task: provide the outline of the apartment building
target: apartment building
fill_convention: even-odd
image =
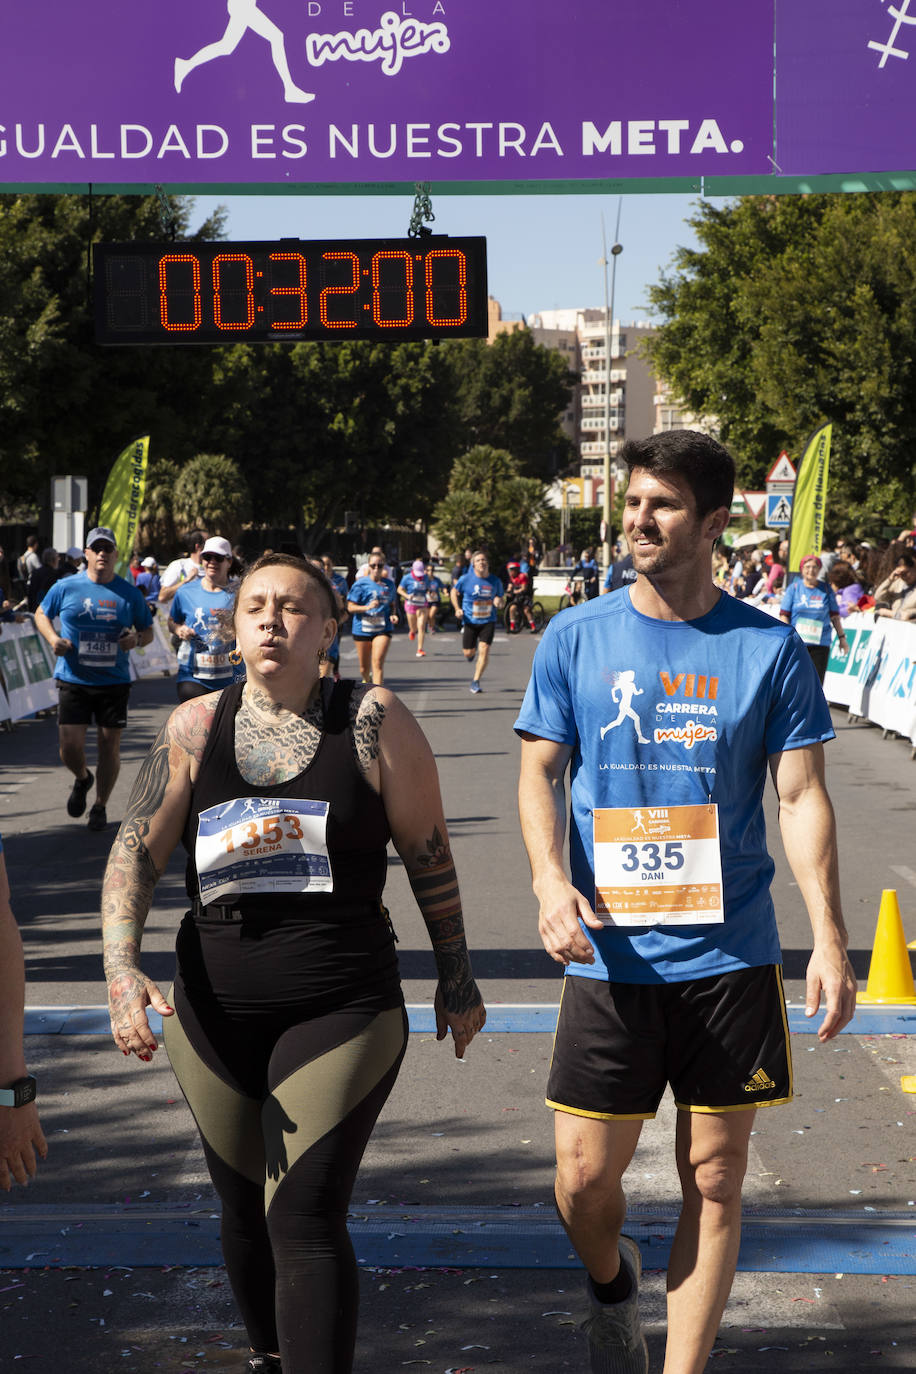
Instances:
[[[553,340],[564,340],[566,355],[575,360],[579,380],[572,415],[573,435],[579,451],[581,478],[602,478],[605,454],[609,450],[613,476],[624,475],[614,461],[626,439],[646,437],[655,430],[657,380],[637,351],[640,341],[654,332],[652,327],[643,323],[622,324],[618,319],[610,323],[610,359],[607,355],[608,331],[605,310],[594,308],[570,308],[538,312],[527,321],[537,341],[549,346],[559,346]]]

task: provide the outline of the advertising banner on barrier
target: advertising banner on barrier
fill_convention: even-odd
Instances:
[[[916,745],[916,627],[909,623],[882,618],[875,621],[874,629],[860,665],[858,683],[859,691],[848,704],[851,713],[868,719],[883,728],[907,737]]]
[[[16,720],[57,704],[58,696],[56,685],[53,680],[53,655],[30,620],[22,623],[4,624],[0,644],[0,670],[8,706],[8,719]]]
[[[43,0],[43,4],[9,6],[0,58],[0,183],[14,184],[339,184],[633,178],[690,178],[772,173],[775,0],[752,0],[736,9],[734,0],[583,0],[560,6],[552,0],[215,0],[159,0],[155,5],[123,7],[106,0]]]
[[[173,674],[177,672],[177,656],[172,647],[163,617],[157,614],[153,622],[154,637],[150,644],[131,651],[129,658],[132,679],[148,677],[164,674]]]

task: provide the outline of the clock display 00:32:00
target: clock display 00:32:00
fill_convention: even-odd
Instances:
[[[407,339],[487,336],[486,238],[431,235],[405,239],[244,242],[95,244],[94,275],[96,341],[105,344],[196,344],[291,341],[359,337]]]

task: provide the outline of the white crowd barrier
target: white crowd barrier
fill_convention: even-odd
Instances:
[[[29,619],[22,623],[3,622],[0,637],[0,720],[20,720],[38,711],[58,705],[58,692],[54,677],[55,655]],[[171,646],[164,618],[158,615],[154,621],[154,637],[150,645],[130,652],[131,679],[177,673],[177,658]]]
[[[883,729],[892,731],[908,739],[916,747],[916,623],[897,621],[867,613],[853,613],[843,623],[850,651],[845,659],[837,653],[837,642],[834,638],[824,684],[828,702],[848,708],[851,715],[869,720]]]

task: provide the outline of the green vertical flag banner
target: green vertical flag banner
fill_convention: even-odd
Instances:
[[[800,573],[800,559],[810,554],[820,554],[822,548],[832,430],[832,424],[828,423],[816,430],[809,440],[801,460],[795,485],[789,532],[788,575]]]
[[[117,539],[118,557],[116,570],[119,575],[126,575],[137,529],[145,491],[150,439],[149,434],[133,441],[120,453],[109,474],[101,501],[98,524],[110,528]]]

